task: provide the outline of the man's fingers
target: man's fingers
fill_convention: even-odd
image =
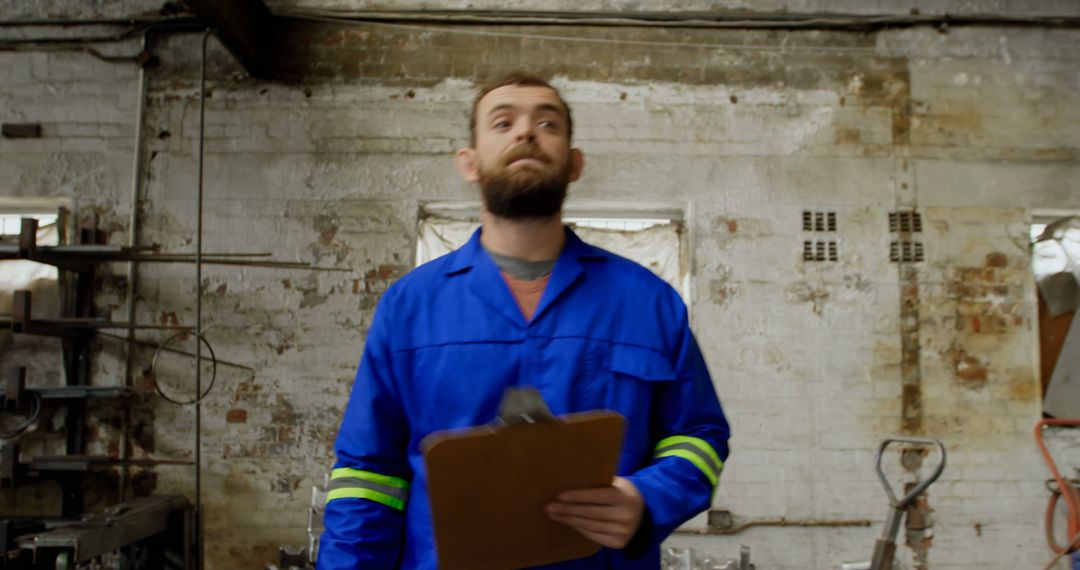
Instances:
[[[595,533],[590,531],[579,529],[574,529],[587,538],[605,547],[618,549],[624,547],[627,542],[625,539],[614,535]]]
[[[553,503],[548,505],[547,512],[552,515],[567,515],[596,520],[616,522],[629,522],[630,518],[630,514],[624,509],[619,509],[604,505],[560,503]]]
[[[547,505],[545,509],[550,519],[570,526],[587,538],[603,546],[616,549],[625,547],[640,524],[643,507],[642,497],[636,487],[628,480],[616,477],[611,487],[572,490],[558,494],[557,501]]]
[[[625,534],[625,527],[616,522],[602,520],[598,520],[577,516],[565,514],[556,514],[550,516],[551,519],[568,525],[581,531],[588,531],[592,533],[616,536],[620,536]]]
[[[607,505],[614,504],[621,498],[622,494],[618,489],[611,487],[602,487],[604,488],[579,489],[562,492],[557,497],[560,502],[599,505]]]

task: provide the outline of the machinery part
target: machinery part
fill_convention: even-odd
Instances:
[[[739,559],[728,559],[723,562],[718,562],[709,557],[699,558],[695,549],[691,548],[665,548],[661,554],[661,569],[666,570],[755,570],[755,566],[750,561],[750,546],[741,545]]]
[[[308,560],[313,567],[316,563],[320,536],[323,528],[322,520],[326,505],[330,474],[325,473],[323,482],[321,486],[313,486],[311,500],[308,513],[307,529],[308,541],[307,546]],[[316,526],[316,518],[319,522]]]
[[[554,421],[555,417],[552,413],[538,390],[532,387],[508,387],[504,392],[500,403],[498,416],[494,423],[499,426],[506,426],[521,423],[534,423],[542,421]]]
[[[673,533],[687,535],[721,535],[725,536],[737,534],[754,527],[851,527],[870,526],[874,523],[868,519],[836,520],[830,519],[821,520],[815,519],[804,520],[783,518],[750,520],[737,525],[734,518],[728,510],[709,511],[709,528],[676,529]]]
[[[307,521],[307,546],[294,551],[284,544],[279,547],[279,559],[278,564],[268,564],[264,570],[309,570],[314,568],[317,560],[319,537],[323,529],[322,520],[325,507],[329,483],[330,473],[325,473],[322,484],[313,486]]]
[[[185,405],[196,404],[202,401],[209,393],[212,389],[216,380],[217,366],[217,359],[212,347],[202,334],[197,333],[193,331],[183,331],[172,335],[160,343],[152,358],[151,367],[151,374],[155,379],[155,389],[162,398],[171,403],[178,405]],[[210,359],[212,363],[212,374],[209,384],[205,390],[194,398],[187,401],[182,401],[175,399],[164,392],[159,383],[156,382],[156,377],[157,365],[159,357],[169,343],[183,336],[188,336],[191,335],[195,336],[201,345],[205,345],[210,353]],[[197,352],[196,357],[198,362],[197,369],[201,369],[201,356]]]
[[[1061,475],[1043,439],[1043,429],[1048,426],[1080,427],[1080,419],[1043,419],[1035,424],[1035,440],[1057,485],[1056,489],[1051,489],[1051,495],[1045,515],[1045,525],[1047,541],[1052,551],[1062,556],[1075,551],[1080,547],[1080,491],[1072,482]],[[1067,541],[1065,546],[1059,545],[1054,536],[1054,514],[1058,501],[1063,497],[1067,510]]]
[[[101,513],[87,517],[82,521],[39,533],[19,537],[16,542],[20,549],[32,551],[35,561],[54,560],[57,568],[70,568],[94,558],[164,533],[169,533],[169,538],[178,539],[186,534],[175,526],[186,524],[190,504],[185,497],[177,495],[162,495],[134,499],[114,506]],[[178,544],[179,550],[187,549],[187,544]]]
[[[694,550],[687,548],[667,548],[662,552],[661,561],[661,566],[662,570],[693,570],[694,566]]]
[[[730,559],[719,565],[714,564],[711,559],[705,558],[702,563],[703,570],[755,570],[755,565],[751,564],[750,559],[750,547],[745,545],[740,545],[740,556],[738,560]]]
[[[869,566],[870,570],[892,570],[896,546],[896,538],[906,509],[933,483],[940,477],[946,465],[946,451],[944,446],[938,439],[909,437],[886,438],[881,444],[876,455],[875,469],[889,500],[890,507],[881,537],[877,540],[872,558]],[[898,499],[882,468],[882,460],[885,449],[894,443],[903,443],[932,446],[937,446],[940,455],[939,463],[929,477],[915,485],[906,495]]]

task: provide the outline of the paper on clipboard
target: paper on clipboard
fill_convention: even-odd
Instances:
[[[429,494],[440,569],[506,570],[581,558],[597,552],[601,547],[564,524],[550,520],[542,509],[564,490],[610,486],[617,470],[625,428],[625,418],[612,411],[595,411],[567,415],[549,421],[482,427],[432,434],[423,443]]]

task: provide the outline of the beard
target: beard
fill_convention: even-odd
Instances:
[[[533,145],[511,148],[499,158],[495,167],[490,169],[481,166],[479,173],[480,183],[485,206],[495,216],[510,219],[549,218],[559,213],[566,197],[570,174],[570,163],[552,165],[552,160]],[[546,167],[541,171],[527,166],[511,172],[510,164],[521,158],[534,158],[543,162]]]

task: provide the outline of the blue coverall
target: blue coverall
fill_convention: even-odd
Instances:
[[[647,536],[635,537],[639,552],[604,549],[587,558],[548,566],[563,569],[659,569],[659,543],[679,525],[708,507],[728,450],[729,429],[698,346],[689,328],[687,310],[676,291],[648,270],[624,258],[586,244],[567,228],[567,241],[531,321],[526,321],[494,262],[480,244],[480,229],[463,248],[419,267],[390,287],[379,302],[335,446],[337,458],[326,505],[318,568],[323,569],[436,569],[437,561],[420,441],[431,432],[486,424],[496,417],[503,390],[509,386],[535,386],[556,415],[598,409],[615,410],[627,418],[627,430],[618,471],[636,485],[645,500]]]

